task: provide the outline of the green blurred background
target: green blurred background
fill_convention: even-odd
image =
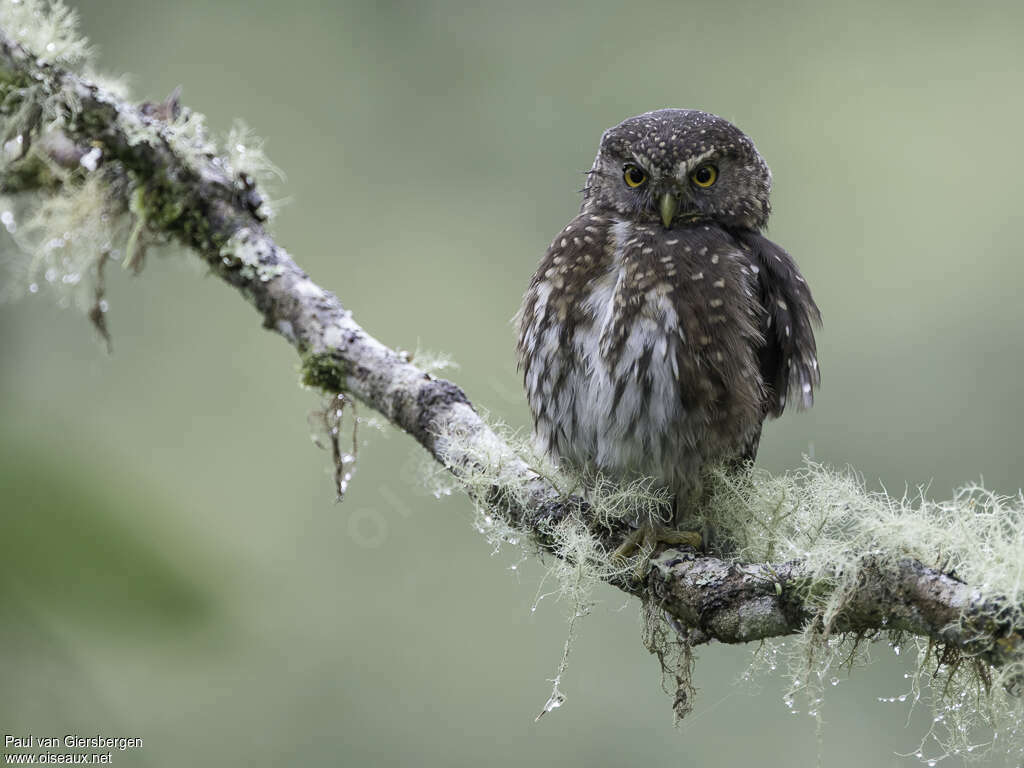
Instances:
[[[289,202],[273,227],[281,242],[379,338],[392,346],[443,350],[462,363],[455,377],[476,402],[517,426],[528,421],[513,360],[511,318],[539,255],[578,205],[578,191],[602,130],[632,114],[664,106],[698,107],[726,116],[751,135],[775,172],[773,236],[797,257],[823,311],[821,397],[813,410],[768,426],[759,461],[774,471],[796,466],[805,452],[832,464],[850,464],[893,491],[928,481],[936,497],[982,475],[989,486],[1012,494],[1021,483],[1022,249],[1023,5],[881,2],[521,3],[79,0],[84,30],[99,47],[103,71],[129,73],[137,98],[160,99],[181,83],[185,100],[222,133],[244,116],[289,178],[278,190]],[[511,551],[492,556],[460,495],[437,501],[418,478],[419,450],[402,434],[368,432],[348,499],[335,505],[326,456],[310,443],[306,416],[318,399],[298,387],[295,355],[233,291],[204,275],[191,255],[172,249],[152,258],[140,278],[113,275],[109,298],[114,355],[108,356],[83,317],[39,295],[0,309],[0,724],[5,733],[141,736],[146,747],[114,758],[117,765],[786,765],[812,765],[819,750],[814,721],[781,705],[782,681],[769,677],[759,690],[735,685],[752,649],[712,647],[698,653],[696,711],[675,731],[654,660],[642,650],[637,605],[607,588],[585,622],[565,680],[566,706],[535,725],[565,640],[565,606],[544,601],[530,612],[543,568]],[[881,645],[874,664],[828,692],[820,747],[826,766],[908,765],[927,718],[876,700],[904,692],[903,661]]]

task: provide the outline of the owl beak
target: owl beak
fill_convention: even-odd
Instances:
[[[678,202],[676,196],[670,192],[664,192],[661,197],[659,206],[661,219],[665,228],[669,228],[675,216],[678,206]]]

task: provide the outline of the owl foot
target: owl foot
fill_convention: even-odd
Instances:
[[[639,551],[643,553],[632,573],[633,580],[638,581],[643,579],[650,567],[650,558],[659,544],[665,544],[669,546],[684,546],[700,549],[702,545],[702,537],[699,532],[678,530],[651,523],[645,523],[630,533],[622,543],[610,556],[616,561],[626,561]]]

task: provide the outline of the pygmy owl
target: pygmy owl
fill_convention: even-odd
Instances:
[[[820,322],[819,311],[792,257],[761,234],[769,217],[770,170],[750,139],[727,120],[696,110],[664,109],[630,118],[604,133],[585,187],[580,213],[556,236],[531,281],[518,317],[518,354],[538,442],[557,462],[620,480],[649,476],[675,493],[675,525],[682,528],[699,499],[702,472],[713,465],[736,464],[755,458],[764,419],[781,415],[788,401],[809,408],[819,379],[813,325]]]

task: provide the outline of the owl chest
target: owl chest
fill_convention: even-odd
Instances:
[[[678,362],[681,339],[677,314],[668,297],[653,293],[625,306],[621,284],[623,271],[614,269],[590,283],[577,299],[571,332],[545,338],[548,348],[539,354],[545,361],[545,380],[552,384],[550,393],[533,392],[538,435],[550,451],[564,459],[614,473],[653,475],[671,483],[680,465],[680,431],[690,414],[684,413]]]

